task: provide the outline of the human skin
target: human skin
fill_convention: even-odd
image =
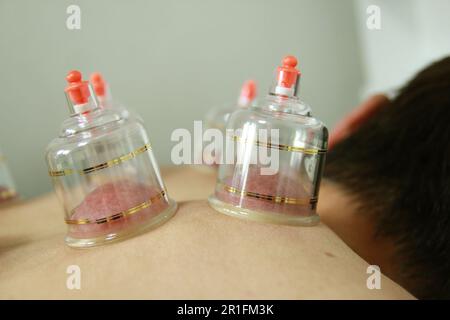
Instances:
[[[358,256],[324,224],[311,227],[299,227],[276,225],[243,220],[218,213],[208,206],[205,195],[213,191],[214,175],[209,176],[193,173],[192,169],[163,170],[166,185],[170,196],[179,201],[179,210],[173,218],[158,228],[121,242],[100,247],[82,250],[69,248],[63,243],[66,230],[60,205],[54,195],[48,195],[4,209],[0,215],[0,298],[106,299],[111,298],[162,299],[166,298],[205,299],[257,299],[261,298],[276,299],[409,299],[414,297],[385,276],[381,277],[381,289],[369,290],[366,285],[368,263]],[[81,290],[67,290],[66,283],[68,275],[66,271],[69,265],[78,265],[81,269]],[[190,197],[186,189],[193,189],[192,198],[204,196],[203,200],[185,201]],[[197,180],[188,177],[198,176]]]
[[[370,264],[378,265],[383,273],[392,279],[397,279],[396,270],[395,249],[394,242],[387,238],[380,237],[376,237],[375,221],[371,220],[372,216],[365,212],[361,211],[358,198],[348,192],[341,186],[328,180],[324,180],[321,187],[320,198],[318,205],[318,211],[321,221],[336,233],[346,244],[366,261]]]

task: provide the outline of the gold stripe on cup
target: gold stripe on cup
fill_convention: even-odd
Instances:
[[[56,177],[70,175],[76,173],[83,175],[107,168],[109,168],[135,158],[136,156],[151,149],[150,143],[145,145],[129,153],[119,157],[97,165],[80,170],[70,169],[66,169],[55,171],[49,171],[49,175],[52,177]]]

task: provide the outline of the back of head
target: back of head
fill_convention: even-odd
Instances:
[[[397,280],[419,298],[450,298],[450,204],[450,56],[433,64],[422,71],[403,88],[395,99],[386,107],[379,111],[353,134],[330,151],[325,176],[336,182],[355,195],[361,207],[361,214],[367,214],[375,222],[378,237],[388,237],[394,242],[396,249]]]

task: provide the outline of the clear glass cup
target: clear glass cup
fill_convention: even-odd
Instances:
[[[255,101],[257,93],[257,86],[255,80],[247,80],[242,86],[237,102],[237,103],[224,106],[220,108],[212,108],[206,115],[204,119],[205,129],[219,129],[224,135],[225,133],[226,125],[232,113],[237,110],[248,108],[255,104]],[[222,155],[222,151],[217,145],[213,155],[207,153],[203,153],[198,156],[202,157],[202,163],[208,166],[208,167],[217,169]],[[204,143],[202,141],[198,143]]]
[[[0,205],[8,203],[18,198],[18,194],[16,190],[15,184],[10,171],[5,157],[0,150]]]
[[[227,128],[226,163],[220,165],[217,183],[214,194],[209,197],[209,203],[213,208],[222,213],[243,218],[274,223],[297,225],[314,225],[320,220],[316,212],[321,177],[324,166],[328,137],[328,130],[322,122],[311,115],[311,108],[296,96],[300,73],[295,67],[297,63],[295,57],[286,57],[283,62],[283,66],[278,68],[276,83],[265,100],[257,107],[235,111],[229,118]]]
[[[109,84],[105,80],[101,73],[97,72],[93,72],[90,77],[90,83],[95,94],[98,104],[100,108],[113,109],[120,113],[123,118],[135,118],[132,120],[138,121],[142,123],[144,122],[141,116],[132,110],[124,106],[119,102],[113,98]]]
[[[65,209],[65,221],[68,226],[66,242],[71,247],[90,247],[123,239],[159,225],[174,215],[177,206],[175,202],[169,198],[152,151],[147,134],[141,123],[133,118],[124,118],[118,110],[107,108],[99,108],[93,91],[86,81],[81,81],[81,75],[74,76],[70,72],[68,79],[70,83],[66,91],[72,116],[63,122],[59,136],[47,146],[46,159],[56,192]]]

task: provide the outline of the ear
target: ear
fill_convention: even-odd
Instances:
[[[389,99],[384,95],[378,95],[372,96],[351,112],[337,124],[330,134],[328,148],[331,149],[335,145],[346,138],[350,135],[371,117],[381,109],[385,107],[389,104]]]

